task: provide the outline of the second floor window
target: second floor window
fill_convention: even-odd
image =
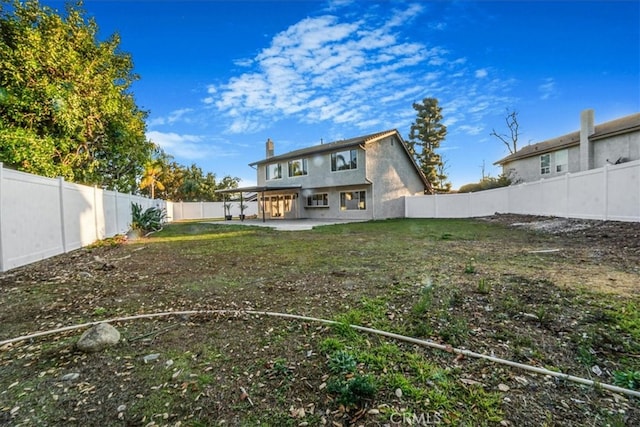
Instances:
[[[357,169],[357,152],[356,148],[351,150],[348,150],[337,152],[331,154],[331,171],[337,171],[353,169]]]
[[[564,149],[564,150],[557,151],[555,154],[555,160],[556,172],[566,172],[568,169],[568,150]]]
[[[289,177],[300,176],[308,174],[307,165],[307,159],[295,159],[297,160],[292,160],[288,162],[288,169]]]
[[[550,174],[550,154],[545,154],[540,156],[540,172],[542,175],[546,174]]]
[[[283,178],[282,177],[282,169],[280,164],[278,163],[274,163],[276,164],[271,164],[267,165],[266,170],[266,180],[270,180]]]

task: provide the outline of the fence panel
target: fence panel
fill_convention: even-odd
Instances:
[[[52,179],[4,168],[0,162],[0,273],[24,265],[85,246],[103,238],[126,232],[131,222],[131,203],[136,202],[147,208],[151,206],[165,208],[165,202],[100,189],[66,182],[62,179]]]
[[[572,174],[568,174],[558,177],[475,193],[427,196],[413,196],[405,198],[406,217],[417,218],[436,218],[473,217],[490,215],[497,212],[506,213],[553,216],[593,219],[640,222],[640,160]],[[463,201],[462,197],[467,197],[467,206]]]
[[[3,271],[64,252],[64,236],[61,217],[61,198],[58,180],[46,178],[2,168],[2,176],[0,237]]]
[[[223,204],[223,202],[168,202],[167,210],[172,212],[172,220],[210,219],[215,218],[224,218],[225,214]],[[243,202],[247,207],[244,212],[245,216],[258,215],[258,202]],[[232,216],[237,217],[240,213],[239,202],[231,202],[231,212]]]
[[[607,205],[606,210],[608,219],[626,221],[637,221],[640,216],[640,167],[634,167],[630,162],[612,167],[607,167],[608,172],[607,187]]]
[[[568,184],[568,209],[567,216],[572,217],[590,219],[605,219],[606,207],[606,192],[604,168],[571,175]]]

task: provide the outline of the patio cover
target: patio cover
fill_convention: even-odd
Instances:
[[[264,200],[264,193],[267,191],[271,191],[294,190],[302,188],[301,184],[296,186],[254,186],[233,188],[227,189],[217,190],[214,192],[223,194],[236,193],[240,193],[240,203],[243,203],[243,193],[253,192],[257,193],[261,193],[262,197],[262,204],[263,202],[262,210],[263,222],[266,222]]]

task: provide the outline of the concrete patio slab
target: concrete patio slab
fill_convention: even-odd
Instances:
[[[334,220],[300,219],[294,220],[279,220],[277,219],[267,220],[263,222],[262,219],[250,219],[243,221],[235,220],[225,223],[232,225],[241,225],[252,226],[269,227],[281,231],[291,231],[310,230],[316,227],[339,224],[343,224],[357,222],[363,222],[367,220],[342,220],[338,219]],[[218,221],[217,224],[221,224]]]

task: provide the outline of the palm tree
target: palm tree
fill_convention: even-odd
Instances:
[[[166,188],[160,180],[159,182],[159,178],[162,173],[162,168],[160,164],[156,163],[148,163],[145,167],[143,176],[139,185],[140,189],[150,187],[151,194],[151,198],[155,200],[155,190],[156,186],[161,192]]]

